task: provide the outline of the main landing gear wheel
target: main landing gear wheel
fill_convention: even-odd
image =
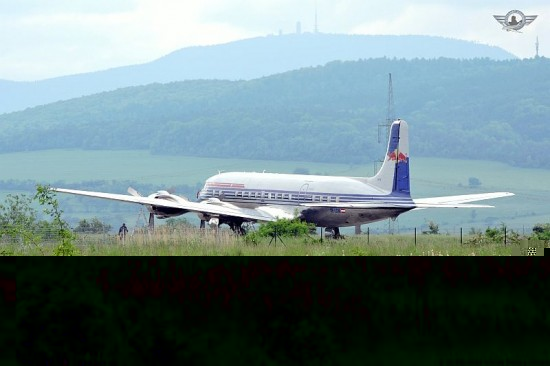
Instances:
[[[243,226],[243,225],[242,221],[241,223],[230,223],[229,225],[232,231],[237,235],[242,236],[246,235],[246,230]]]
[[[343,239],[343,237],[340,233],[339,227],[327,227],[325,230],[325,235],[333,239]]]

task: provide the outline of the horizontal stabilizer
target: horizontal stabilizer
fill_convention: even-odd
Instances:
[[[515,194],[508,192],[494,192],[492,193],[488,193],[464,195],[451,196],[435,197],[418,199],[414,199],[414,202],[417,208],[471,208],[494,207],[487,205],[465,205],[465,203],[498,198],[512,196]]]
[[[371,209],[393,208],[412,209],[437,208],[491,208],[495,206],[488,205],[468,204],[471,202],[497,198],[511,196],[515,194],[507,192],[496,192],[494,193],[477,194],[467,195],[449,196],[428,198],[411,200],[406,198],[399,200],[394,199],[384,200],[377,200],[356,202],[334,203],[307,203],[301,204],[301,206],[310,207],[342,208]]]

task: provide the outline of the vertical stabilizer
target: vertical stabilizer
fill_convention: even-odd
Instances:
[[[409,158],[408,124],[402,120],[397,120],[391,125],[387,151],[383,164],[377,174],[373,177],[368,179],[369,183],[389,193],[394,194],[410,196]]]

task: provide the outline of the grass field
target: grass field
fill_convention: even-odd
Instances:
[[[107,151],[49,150],[47,151],[0,154],[0,164],[3,168],[0,174],[0,180],[33,180],[46,184],[62,181],[69,183],[91,180],[130,180],[138,182],[162,184],[168,187],[178,184],[201,184],[210,176],[220,171],[260,171],[290,173],[299,168],[306,169],[312,174],[359,176],[372,176],[375,164],[361,165],[325,164],[321,163],[201,158],[177,156],[156,156],[144,151]],[[517,196],[486,202],[496,206],[496,209],[459,210],[447,209],[414,211],[401,216],[395,226],[396,232],[410,232],[414,228],[425,228],[428,221],[436,221],[444,233],[457,234],[462,226],[466,231],[471,228],[485,228],[503,223],[518,231],[529,231],[535,223],[550,222],[550,170],[525,169],[512,167],[503,163],[429,158],[418,158],[412,157],[411,164],[411,185],[413,197],[417,198],[444,195],[453,195],[497,191],[511,191]],[[72,200],[62,208],[73,217],[90,217],[97,216],[108,221],[135,223],[140,207],[115,209],[111,208],[109,212],[90,212]],[[481,187],[474,189],[468,187],[468,181],[471,176],[481,180]],[[388,222],[382,222],[371,226],[371,230],[382,232],[387,230]],[[34,192],[12,192],[0,191],[0,199],[7,194],[34,194]],[[131,207],[121,203],[119,207]],[[195,216],[188,215],[192,222]]]
[[[255,242],[234,235],[228,230],[215,231],[211,230],[202,231],[195,228],[180,228],[171,232],[160,229],[153,234],[134,233],[121,241],[116,235],[106,234],[79,235],[75,243],[78,247],[79,255],[88,256],[481,256],[509,256],[515,254],[513,244],[487,242],[482,244],[472,244],[469,240],[472,236],[465,235],[461,244],[460,237],[444,235],[417,235],[415,240],[415,235],[350,235],[341,240],[321,239],[320,235],[297,238],[280,238],[276,241],[265,238]],[[1,249],[5,254],[20,255],[53,255],[56,244],[43,243],[38,246],[14,244],[4,244]]]

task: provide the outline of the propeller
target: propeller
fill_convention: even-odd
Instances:
[[[133,196],[138,197],[143,197],[138,191],[131,187],[128,187],[127,192]]]

